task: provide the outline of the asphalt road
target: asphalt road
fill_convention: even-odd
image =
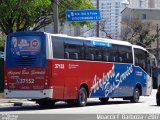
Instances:
[[[14,106],[0,107],[0,113],[25,114],[119,114],[154,114],[159,113],[160,115],[160,106],[159,108],[156,104],[156,100],[155,96],[156,94],[156,90],[152,90],[152,92],[151,96],[141,97],[139,103],[130,103],[130,101],[124,101],[121,99],[109,99],[109,101],[107,104],[103,104],[97,99],[89,99],[88,102],[87,106],[83,107],[77,107],[69,105],[68,104],[64,102],[60,102],[56,103],[54,107],[50,108],[42,108],[33,102],[32,104],[31,102],[28,104],[23,104],[23,106]]]

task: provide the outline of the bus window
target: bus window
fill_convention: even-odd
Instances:
[[[64,52],[64,47],[63,42],[64,44],[63,38],[59,37],[52,36],[51,39],[52,37],[52,43],[53,53],[53,57],[56,58],[63,59],[64,58],[64,54],[67,56]],[[59,51],[59,49],[60,49],[60,50]]]
[[[94,43],[93,45],[91,41],[86,41],[85,44],[85,59],[87,60],[98,61],[102,61],[102,54],[101,47],[99,46],[95,46]]]
[[[69,52],[65,52],[64,57],[64,59],[69,59]]]
[[[135,60],[135,64],[136,66],[140,66],[141,68],[147,72],[147,58],[146,60],[147,56],[147,52],[143,50],[135,48],[134,47]]]
[[[125,46],[119,45],[118,48],[119,58],[119,62],[124,63],[133,63],[133,61],[132,48],[129,46]]]
[[[108,62],[116,62],[116,57],[117,51],[115,46],[114,45],[111,47],[102,47],[102,57],[103,55],[102,59],[103,61]]]
[[[146,69],[148,74],[151,76],[152,68],[150,59],[150,55],[151,54],[147,53],[147,62],[146,60],[147,64]]]
[[[82,60],[84,59],[84,57],[83,42],[79,40],[65,39],[64,44],[64,54],[65,52],[64,58],[66,59],[76,59],[79,60],[77,59]],[[69,53],[68,54],[68,55],[65,54]],[[66,57],[67,55],[67,58]]]
[[[119,58],[118,53],[119,55],[118,50],[118,45],[114,45],[113,43],[111,50],[109,51],[110,53],[109,58],[109,62],[119,62]]]

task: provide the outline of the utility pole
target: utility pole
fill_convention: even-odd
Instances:
[[[157,33],[157,59],[159,62],[159,25],[157,23],[157,31],[156,29]]]
[[[58,32],[58,17],[59,19],[58,14],[58,0],[53,0],[53,5],[54,3],[53,7],[54,5],[54,33],[57,34]]]
[[[99,37],[99,21],[97,21],[96,34],[97,37]],[[97,0],[97,9],[99,9],[99,0]]]

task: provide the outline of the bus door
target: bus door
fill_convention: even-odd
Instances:
[[[150,95],[152,91],[152,83],[153,85],[152,80],[152,67],[151,69],[152,65],[151,67],[152,60],[148,52],[147,54],[147,58],[146,62],[147,66],[146,65],[147,69],[146,67],[147,72],[146,70],[147,74],[147,78],[146,82],[147,86],[147,90],[146,95]]]
[[[142,95],[149,95],[151,92],[152,88],[152,84],[151,75],[150,77],[151,73],[150,62],[148,53],[146,53],[148,52],[141,49],[135,48],[134,47],[135,57],[135,63],[136,67],[135,68],[135,77],[136,83],[140,83],[142,87]]]

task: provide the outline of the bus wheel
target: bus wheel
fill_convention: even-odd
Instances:
[[[99,99],[103,104],[108,103],[109,98],[108,97],[106,98],[99,98]]]
[[[131,102],[134,103],[138,103],[139,101],[140,95],[140,91],[137,87],[134,89],[133,96],[131,98]]]
[[[85,88],[83,87],[81,87],[78,94],[78,99],[77,103],[78,101],[78,106],[82,107],[86,105],[87,103],[87,92]]]
[[[160,106],[160,100],[156,100],[157,106]]]

